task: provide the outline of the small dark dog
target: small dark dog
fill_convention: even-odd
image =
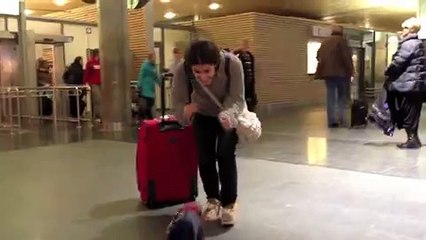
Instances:
[[[184,207],[178,211],[178,212],[169,225],[167,229],[167,240],[203,240],[205,239],[203,230],[202,226],[201,213],[201,209],[197,203],[189,203],[184,205]]]

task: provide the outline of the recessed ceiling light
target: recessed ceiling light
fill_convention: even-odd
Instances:
[[[160,2],[165,3],[169,3],[171,1],[169,0],[160,0]]]
[[[165,12],[164,17],[167,19],[172,19],[176,17],[176,14],[173,12],[170,11],[166,13]]]
[[[67,0],[54,0],[54,4],[58,6],[62,6],[66,5],[69,1]]]
[[[211,10],[218,10],[221,6],[221,5],[215,2],[214,2],[210,4],[209,7]]]

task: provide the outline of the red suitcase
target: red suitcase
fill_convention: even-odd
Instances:
[[[141,199],[148,208],[155,208],[194,201],[198,194],[197,187],[197,178],[198,160],[194,133],[192,127],[182,127],[175,119],[163,117],[159,119],[143,121],[139,133],[139,138],[137,148],[137,158],[136,162],[137,174],[137,181]],[[165,113],[164,101],[164,82],[162,85],[162,117]]]

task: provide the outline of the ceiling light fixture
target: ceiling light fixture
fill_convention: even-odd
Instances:
[[[164,14],[164,18],[168,19],[172,19],[176,17],[176,14],[173,12],[170,11]]]
[[[160,2],[165,3],[169,3],[171,1],[169,0],[160,0]]]
[[[214,2],[210,4],[209,7],[210,9],[214,11],[219,9],[221,6],[221,5],[215,2]]]
[[[68,0],[54,0],[54,4],[58,6],[63,6],[67,4],[68,2]]]

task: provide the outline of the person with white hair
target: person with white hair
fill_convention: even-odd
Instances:
[[[388,92],[388,102],[394,124],[400,129],[405,129],[407,134],[407,142],[397,145],[402,149],[419,149],[422,145],[418,136],[418,130],[423,101],[423,95],[426,94],[426,61],[425,50],[422,42],[418,36],[421,26],[420,21],[415,18],[410,18],[402,23],[402,38],[399,44],[397,51],[393,56],[392,61],[385,72],[387,79],[385,86]]]

